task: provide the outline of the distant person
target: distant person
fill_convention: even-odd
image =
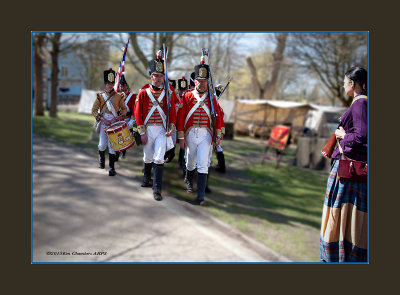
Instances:
[[[226,172],[225,160],[222,147],[221,148],[221,144],[217,145],[213,148],[217,158],[217,165],[215,169],[217,172],[224,173]],[[223,110],[219,104],[218,105],[219,111],[221,118],[220,117],[221,125],[221,142],[223,139],[223,137],[225,133],[225,129],[224,116]],[[209,156],[209,166],[205,191],[207,193],[211,193],[212,191],[209,185],[209,179],[211,170],[210,169],[211,164],[212,152],[211,152]],[[217,100],[218,100],[222,90],[222,86],[223,85],[219,84],[215,87],[215,92]]]
[[[104,129],[107,127],[111,126],[112,123],[123,120],[127,111],[124,101],[121,95],[114,91],[115,77],[115,71],[111,69],[104,71],[104,77],[105,89],[101,93],[97,93],[97,95],[92,108],[92,114],[96,119],[97,121],[101,121],[101,125],[99,135],[99,142],[98,146],[99,154],[99,168],[104,169],[105,167],[105,151],[108,146],[109,154],[109,176],[114,176],[117,174],[114,165],[116,157],[114,150],[112,148]],[[116,114],[119,110],[121,115]]]
[[[177,110],[178,112],[182,105],[182,99],[184,95],[188,89],[188,83],[186,78],[183,75],[181,79],[178,79],[178,94],[179,104]],[[186,171],[186,169],[185,164],[186,166],[185,159],[185,148],[180,147],[179,155],[178,159],[178,163],[183,173],[183,177],[185,177]]]
[[[345,157],[358,161],[367,162],[367,132],[367,72],[364,68],[353,67],[344,74],[344,88],[346,95],[353,97],[352,104],[339,119],[339,127],[335,131],[338,144],[332,155],[332,166],[328,180],[323,211],[320,238],[320,259],[324,262],[367,262],[368,257],[367,240],[368,209],[367,190],[367,182],[338,179],[338,167],[341,160],[341,148]]]
[[[120,80],[119,91],[123,98],[127,109],[127,112],[124,119],[128,126],[133,137],[133,132],[132,127],[136,124],[133,113],[136,96],[136,94],[130,92],[130,88],[127,82],[125,77],[125,73],[122,73]],[[120,152],[116,152],[116,161],[120,160],[119,159]],[[126,150],[122,151],[122,158],[124,159],[126,155]]]
[[[188,88],[186,92],[189,92],[195,89],[195,82],[194,84],[195,76],[195,72],[192,72],[190,76],[189,81]],[[187,185],[186,161],[187,157],[186,152],[186,145],[184,149],[185,150],[183,160],[183,171],[184,181]],[[182,100],[181,98],[181,102],[182,104]]]
[[[215,151],[217,160],[217,164],[216,171],[221,173],[225,173],[226,171],[225,159],[222,146],[218,144],[215,148]],[[221,140],[225,134],[225,130],[224,113],[222,108],[220,108],[220,111],[222,115],[221,122],[222,122],[221,129]],[[223,89],[221,84],[218,84],[215,88],[215,89],[218,101]]]
[[[176,131],[176,127],[171,137],[174,144],[174,147],[166,152],[164,157],[165,163],[168,163],[172,161],[175,156],[175,145],[177,140]],[[176,93],[176,80],[168,79],[170,84],[170,89]],[[178,112],[179,106],[179,97],[176,98],[178,98],[175,103],[175,107],[177,113]]]

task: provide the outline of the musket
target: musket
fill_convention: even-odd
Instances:
[[[228,86],[232,78],[231,76],[229,79],[229,80],[222,91],[221,92],[217,99],[218,100],[219,100],[224,92]]]
[[[167,109],[166,118],[166,132],[170,131],[169,130],[169,112],[170,108],[169,89],[170,89],[169,86],[167,70],[167,56],[168,52],[164,42],[163,44],[163,48],[164,62],[165,73],[164,78],[163,84],[164,82],[164,87],[166,98]]]
[[[207,54],[210,73],[210,79],[211,80],[207,81],[209,93],[210,102],[212,111],[212,118],[211,122],[212,134],[212,141],[215,145],[217,136],[216,127],[216,118],[218,115],[214,108],[213,100],[213,96],[217,97],[215,91],[213,84],[212,68],[211,63],[209,50],[204,48],[202,50],[203,56]]]

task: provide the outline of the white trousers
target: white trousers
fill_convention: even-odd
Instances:
[[[146,132],[148,139],[147,143],[143,147],[144,156],[143,159],[145,163],[149,163],[153,162],[157,164],[164,164],[164,157],[166,150],[166,135],[165,137],[166,129],[162,126],[153,126],[151,125],[146,127]]]
[[[198,173],[203,173],[208,174],[208,168],[210,164],[210,156],[212,151],[212,147],[211,143],[212,139],[210,134],[206,128],[201,128],[195,127],[190,130],[186,140],[187,147],[186,148],[186,168],[191,171],[197,168]]]
[[[99,140],[98,149],[101,151],[105,151],[108,146],[108,148],[110,154],[115,154],[114,150],[111,147],[111,145],[105,132],[104,129],[106,126],[102,121],[101,124],[99,135]],[[105,113],[104,116],[105,119],[110,120],[114,118],[111,114],[109,114]]]

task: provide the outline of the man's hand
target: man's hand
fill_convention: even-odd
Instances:
[[[185,139],[179,139],[179,144],[181,149],[184,149],[185,147]]]
[[[108,120],[104,118],[101,119],[106,126],[110,126],[111,125],[111,121]]]
[[[144,135],[141,135],[141,141],[143,145],[147,145],[146,144],[148,140],[148,138],[146,134],[142,134]]]
[[[221,138],[218,136],[216,138],[216,142],[212,145],[216,146],[220,145]]]
[[[129,120],[127,126],[128,124],[129,129],[132,129],[135,122],[133,119],[131,119]]]
[[[173,132],[173,130],[169,130],[171,131],[165,133],[166,137],[168,137],[172,136]]]

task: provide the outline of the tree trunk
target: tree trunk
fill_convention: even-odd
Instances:
[[[284,51],[286,44],[286,40],[288,36],[288,33],[280,33],[277,37],[278,42],[275,50],[273,54],[273,57],[271,73],[271,79],[266,81],[262,87],[258,78],[257,71],[255,66],[250,56],[245,59],[250,69],[252,83],[256,90],[256,94],[259,99],[272,99],[275,92],[277,82],[282,63],[284,56]]]
[[[35,66],[36,85],[35,94],[35,115],[38,116],[43,116],[44,114],[43,101],[43,66],[42,49],[44,42],[45,37],[46,33],[40,33],[37,38],[36,42],[35,43],[35,58],[34,56]]]
[[[51,82],[51,103],[49,116],[52,117],[56,117],[57,115],[57,97],[58,75],[59,71],[58,66],[58,58],[60,50],[60,44],[61,34],[63,33],[55,33],[53,38],[52,39],[52,43],[53,47],[51,53],[52,61]]]
[[[280,33],[277,38],[278,39],[278,43],[276,48],[273,54],[272,71],[271,80],[267,82],[266,83],[264,89],[265,93],[264,94],[264,98],[268,100],[271,100],[274,96],[278,78],[284,56],[284,52],[286,44],[286,40],[288,36],[288,33]]]
[[[261,99],[263,94],[263,90],[261,86],[258,78],[257,71],[251,57],[247,57],[246,60],[247,64],[248,64],[251,75],[251,80],[254,88],[256,92],[256,97],[260,99]]]

